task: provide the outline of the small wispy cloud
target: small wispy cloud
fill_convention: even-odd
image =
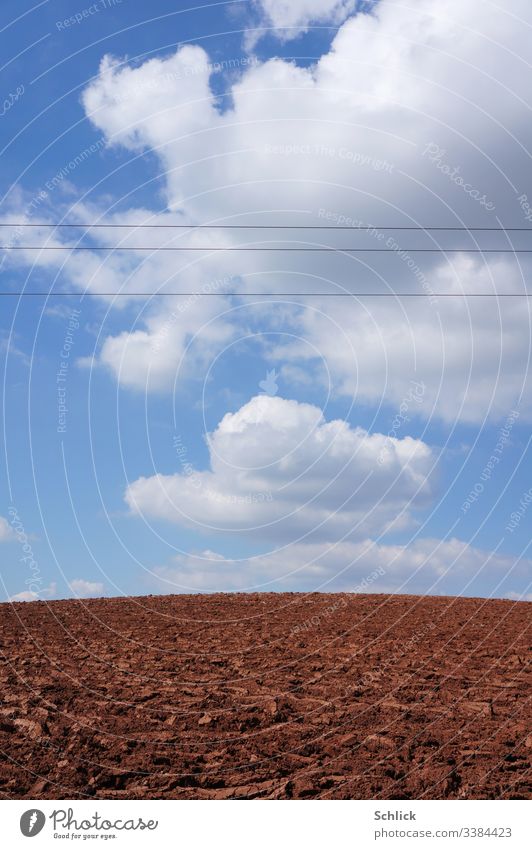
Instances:
[[[51,582],[48,587],[44,587],[37,592],[30,590],[25,590],[10,597],[8,601],[15,602],[29,602],[52,598],[57,595],[57,586],[55,582]]]
[[[0,353],[19,359],[26,365],[29,366],[31,361],[25,352],[18,348],[14,341],[12,336],[8,336],[7,334],[0,332]]]
[[[8,521],[5,517],[0,516],[0,543],[4,542],[8,542],[12,541],[16,539],[16,535]]]
[[[532,602],[532,593],[524,593],[526,592],[520,593],[515,591],[511,591],[506,594],[506,598],[511,600]]]
[[[70,588],[76,597],[83,598],[101,596],[104,591],[104,584],[100,582],[93,582],[78,578],[80,579],[75,579],[70,582]]]

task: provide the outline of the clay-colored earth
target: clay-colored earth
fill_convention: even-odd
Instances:
[[[530,634],[532,603],[493,600],[377,595],[276,594],[271,593],[154,597],[0,604],[0,795],[4,798],[367,798],[390,799],[449,798],[531,798],[531,769]]]

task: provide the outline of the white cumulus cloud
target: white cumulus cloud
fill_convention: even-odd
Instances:
[[[131,510],[143,515],[205,530],[223,530],[287,540],[311,535],[331,539],[341,535],[362,537],[369,532],[389,527],[401,528],[411,523],[411,510],[426,506],[432,492],[428,478],[434,459],[431,449],[424,442],[408,437],[398,439],[352,427],[344,420],[327,421],[317,406],[260,394],[253,398],[236,412],[226,414],[208,440],[211,467],[206,471],[182,469],[172,474],[157,474],[137,479],[128,486],[125,498]]]

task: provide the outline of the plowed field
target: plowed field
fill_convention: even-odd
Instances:
[[[377,595],[271,594],[145,597],[0,604],[0,795],[4,798],[367,798],[390,799],[447,798],[531,798],[532,792],[530,757],[532,752],[530,651],[531,603],[492,600]]]

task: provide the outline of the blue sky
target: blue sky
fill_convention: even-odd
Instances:
[[[406,233],[391,227],[530,227],[530,96],[522,76],[531,49],[525,32],[532,22],[526,3],[482,17],[482,0],[467,5],[423,0],[412,10],[398,4],[300,0],[288,8],[277,0],[194,6],[157,0],[147,9],[131,0],[89,4],[54,1],[42,3],[4,2],[0,15],[3,67],[1,244],[2,292],[25,294],[0,299],[5,441],[1,464],[0,543],[4,599],[231,590],[351,590],[530,597],[530,357],[529,262],[526,254],[470,254],[453,249],[526,247],[529,234],[459,233]],[[378,232],[276,229],[274,225],[323,227],[362,221],[378,225]],[[387,247],[387,253],[354,254],[291,250],[300,247]],[[14,222],[78,225],[74,228],[13,228]],[[245,247],[290,247],[289,252],[233,250]],[[156,251],[162,245],[196,247],[194,252]],[[516,296],[502,299],[461,297],[487,292]],[[269,225],[270,230],[228,229],[226,225]],[[84,224],[130,225],[87,232]],[[214,223],[227,229],[193,229]]]

